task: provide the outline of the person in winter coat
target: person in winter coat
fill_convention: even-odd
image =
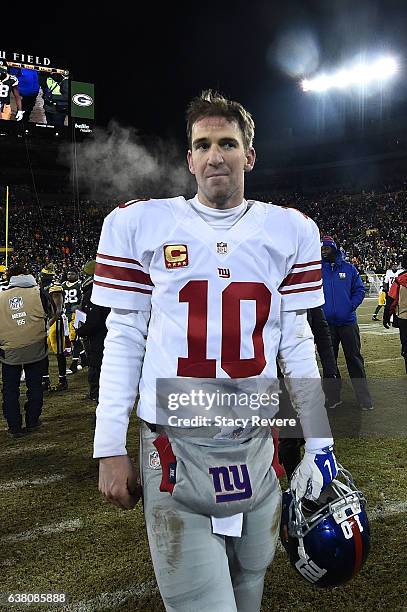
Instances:
[[[373,410],[373,403],[367,383],[363,357],[361,353],[361,343],[359,329],[357,322],[356,311],[358,307],[362,302],[365,296],[365,287],[355,266],[343,260],[342,255],[333,239],[329,236],[325,236],[321,242],[323,287],[325,302],[323,306],[324,313],[329,326],[335,355],[337,360],[340,343],[342,345],[347,367],[355,393],[362,410]],[[336,375],[340,378],[339,368]]]
[[[405,362],[405,369],[407,375],[407,250],[402,257],[402,269],[398,274],[393,283],[387,296],[383,319],[383,326],[388,329],[390,325],[391,314],[397,316],[401,347],[401,354]]]
[[[3,413],[8,425],[8,433],[16,439],[39,428],[41,423],[39,419],[42,412],[43,402],[42,380],[47,356],[47,331],[46,322],[50,306],[46,295],[37,284],[34,278],[22,264],[14,264],[7,272],[9,284],[0,294],[0,359],[2,370],[2,383]],[[27,400],[24,405],[26,430],[22,426],[23,421],[20,409],[20,379],[23,368],[27,389]]]
[[[86,398],[98,402],[100,372],[102,363],[105,337],[107,333],[106,322],[107,315],[111,312],[109,308],[96,305],[91,302],[91,298],[93,283],[93,276],[96,264],[95,260],[89,260],[84,266],[83,271],[86,276],[85,280],[82,286],[83,295],[79,310],[86,315],[86,321],[77,328],[77,337],[84,339],[89,364],[88,367],[88,374],[89,394]]]

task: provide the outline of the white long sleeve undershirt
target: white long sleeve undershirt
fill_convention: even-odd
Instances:
[[[307,311],[292,311],[290,312],[281,312],[281,337],[278,355],[278,361],[283,374],[291,402],[299,417],[306,442],[305,451],[314,452],[333,444],[329,422],[325,407],[325,401],[315,354],[315,348],[313,335],[307,320]]]
[[[127,454],[126,445],[126,438],[130,415],[133,409],[137,395],[138,387],[145,350],[148,325],[150,314],[149,312],[112,309],[106,320],[107,332],[100,378],[99,403],[96,412],[96,424],[94,442],[94,457],[107,457]]]

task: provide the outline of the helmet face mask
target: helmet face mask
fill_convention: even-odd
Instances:
[[[309,582],[319,587],[332,587],[345,583],[358,573],[366,559],[370,545],[370,530],[365,508],[366,500],[363,494],[355,486],[349,472],[339,466],[338,476],[322,493],[317,503],[306,500],[296,500],[290,490],[283,494],[283,507],[280,534],[281,541],[289,557],[290,562],[298,573]]]

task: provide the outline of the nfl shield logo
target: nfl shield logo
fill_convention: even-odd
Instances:
[[[221,243],[217,243],[217,253],[220,254],[227,254],[227,243],[223,242],[219,242]]]
[[[149,466],[150,468],[155,470],[160,469],[161,465],[160,463],[160,459],[158,451],[154,450],[156,451],[151,451],[149,454]]]
[[[23,307],[23,301],[22,297],[14,297],[9,299],[9,308],[12,310],[17,310]]]

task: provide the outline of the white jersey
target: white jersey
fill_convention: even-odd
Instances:
[[[390,289],[395,279],[399,272],[399,271],[394,272],[392,269],[388,269],[385,276],[384,281],[384,283],[387,283],[388,287],[388,289]]]
[[[149,422],[155,422],[155,386],[157,378],[191,377],[208,378],[240,378],[256,376],[271,378],[276,377],[276,358],[281,337],[280,312],[317,307],[323,303],[319,231],[314,222],[298,211],[250,200],[247,212],[228,231],[213,230],[182,196],[170,199],[130,202],[117,208],[105,219],[98,250],[92,297],[92,303],[117,309],[151,311],[146,348],[140,383],[139,416]]]

